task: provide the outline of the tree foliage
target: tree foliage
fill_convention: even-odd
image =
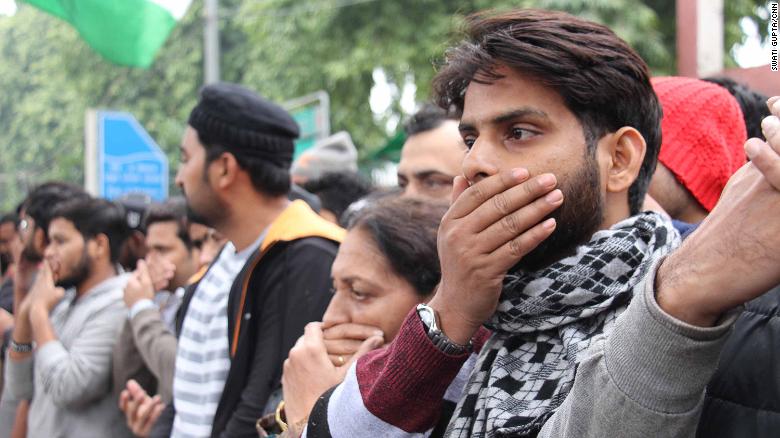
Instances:
[[[417,102],[429,98],[431,80],[447,46],[458,39],[464,16],[485,8],[538,7],[564,10],[609,25],[644,57],[656,73],[667,74],[674,72],[674,0],[264,0],[221,0],[222,78],[246,84],[273,100],[281,101],[322,89],[331,95],[331,122],[334,130],[349,130],[363,153],[379,148],[388,137],[387,125],[401,117],[401,91],[406,84],[415,84]],[[69,25],[21,3],[16,16],[0,18],[0,161],[0,191],[4,210],[13,207],[33,184],[53,178],[82,183],[84,120],[86,108],[110,108],[133,112],[172,160],[171,173],[175,172],[180,137],[202,81],[202,4],[196,1],[148,71],[111,65],[94,53]],[[767,4],[759,0],[726,0],[726,52],[744,37],[737,22],[744,16],[756,21],[765,32],[767,23],[757,13],[755,7]],[[390,83],[392,103],[384,114],[373,114],[368,102],[376,70],[381,68]]]
[[[131,111],[164,148],[175,163],[179,138],[189,109],[195,100],[197,87],[202,80],[201,57],[201,28],[195,8],[177,28],[151,68],[146,70],[116,66],[105,61],[92,51],[70,26],[29,6],[21,5],[14,17],[0,17],[0,100],[0,145],[4,154],[0,158],[0,191],[3,195],[2,204],[5,209],[11,208],[22,199],[30,186],[49,179],[59,179],[81,184],[83,180],[84,129],[85,113],[88,108],[112,108]]]

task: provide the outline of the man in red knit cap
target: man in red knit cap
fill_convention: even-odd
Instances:
[[[743,116],[738,102],[725,88],[699,79],[678,77],[660,77],[652,80],[653,87],[663,108],[662,129],[662,143],[657,167],[650,184],[649,193],[673,219],[691,224],[701,222],[714,206],[731,175],[746,162],[743,146],[747,135]],[[688,228],[676,223],[678,228]]]

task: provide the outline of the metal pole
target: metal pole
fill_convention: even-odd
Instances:
[[[220,80],[220,57],[219,34],[218,0],[204,0],[204,80],[206,85]]]
[[[86,191],[94,196],[99,196],[100,191],[99,182],[99,177],[100,171],[98,168],[98,126],[97,111],[89,107],[86,112],[85,133],[85,149],[84,162],[85,166],[84,171],[85,178],[84,187]]]
[[[677,0],[676,4],[677,56],[677,74],[681,76],[696,77],[703,77],[718,73],[723,70],[724,43],[724,0]]]
[[[698,43],[697,38],[698,18],[699,14],[698,7],[698,2],[695,0],[676,0],[676,37],[677,75],[689,77],[698,77]]]

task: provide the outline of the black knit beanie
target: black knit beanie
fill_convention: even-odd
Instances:
[[[299,128],[294,119],[281,107],[264,99],[251,90],[236,84],[228,83],[218,83],[204,86],[200,92],[200,99],[189,116],[188,124],[196,130],[201,138],[208,138],[240,156],[260,158],[288,170],[294,153],[294,141],[299,135]]]

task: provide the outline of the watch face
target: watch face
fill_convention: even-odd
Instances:
[[[417,311],[423,323],[429,328],[433,327],[435,322],[433,310],[427,306],[423,305],[418,305]]]

